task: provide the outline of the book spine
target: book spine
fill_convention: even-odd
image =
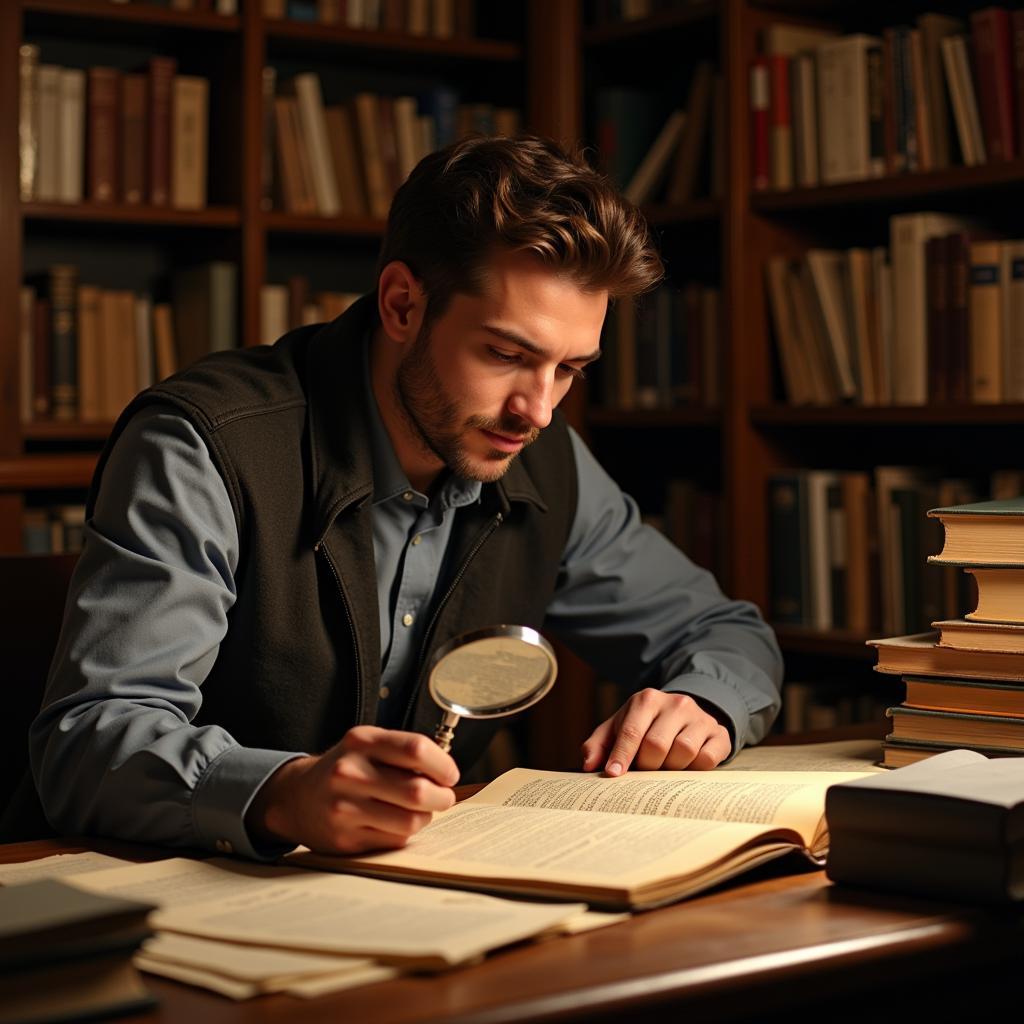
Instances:
[[[26,43],[19,46],[19,123],[18,127],[19,147],[19,192],[22,201],[31,201],[36,195],[38,172],[38,137],[39,133],[37,91],[37,69],[39,61],[39,45]]]
[[[147,139],[147,77],[143,74],[124,74],[121,81],[121,105],[120,158],[121,198],[126,204],[135,205],[143,203],[146,198],[146,165],[147,147],[138,141]]]
[[[112,68],[94,67],[88,70],[88,197],[94,202],[114,202],[119,195],[118,174],[118,110],[119,72]]]
[[[999,403],[1002,398],[1002,356],[1000,304],[1001,300],[1000,267],[1000,242],[974,242],[970,247],[970,287],[968,299],[970,323],[971,400],[976,403]]]
[[[751,177],[753,190],[767,190],[771,184],[771,158],[769,124],[770,96],[770,74],[768,58],[760,57],[753,59],[750,69],[751,162]]]
[[[770,77],[769,123],[770,180],[772,188],[788,190],[792,188],[794,183],[793,152],[793,133],[790,97],[790,59],[783,55],[772,55],[768,57]]]
[[[974,75],[987,154],[989,161],[1002,161],[1014,159],[1015,152],[1013,104],[1013,77],[1009,17],[1005,8],[989,7],[972,13],[970,19],[974,64]]]
[[[51,266],[49,273],[49,284],[51,327],[51,386],[52,414],[55,419],[74,420],[78,413],[78,382],[76,312],[77,266],[64,264]]]
[[[154,56],[149,61],[149,135],[148,140],[149,200],[152,205],[167,206],[170,202],[171,176],[171,119],[172,85],[178,64],[174,58]]]

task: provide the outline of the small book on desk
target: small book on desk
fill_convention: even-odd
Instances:
[[[1018,758],[988,758],[972,750],[954,749],[903,768],[831,787],[825,802],[832,840],[825,870],[834,881],[953,899],[999,903],[1024,899],[1024,761]]]
[[[147,915],[156,908],[150,904],[87,892],[53,878],[0,888],[0,1024],[41,1024],[45,1022],[74,1021],[143,1009],[155,1003],[131,962],[132,954],[152,932],[146,924]]]
[[[321,869],[363,873],[387,878],[506,893],[579,900],[610,909],[645,909],[677,901],[796,849],[814,863],[823,863],[829,837],[823,815],[827,787],[868,774],[857,772],[638,772],[619,777],[512,769],[466,801],[439,815],[402,850],[355,857],[339,857],[300,850],[286,857],[288,862]]]

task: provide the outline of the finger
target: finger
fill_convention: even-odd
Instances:
[[[459,770],[452,757],[426,736],[420,734],[379,728],[372,726],[361,726],[349,730],[343,742],[346,749],[358,751],[375,760],[424,775],[442,786],[454,786],[458,780]]]
[[[624,712],[617,726],[615,738],[604,769],[608,775],[615,776],[621,775],[628,770],[641,743],[657,713],[658,707],[654,691],[643,691],[629,700],[623,710]]]
[[[331,809],[330,824],[336,833],[352,832],[359,829],[372,829],[398,836],[411,836],[431,822],[431,813],[413,811],[371,799],[345,797],[334,801]]]
[[[337,798],[348,796],[376,800],[413,811],[428,812],[448,810],[455,803],[455,795],[450,787],[441,786],[425,776],[370,759],[364,754],[348,753],[339,758],[333,768],[331,779],[331,791]]]
[[[728,757],[732,749],[732,743],[728,732],[723,726],[718,726],[711,734],[694,757],[689,766],[690,770],[709,770],[715,767]]]
[[[670,763],[670,758],[679,736],[693,724],[691,709],[693,705],[688,705],[685,700],[680,700],[674,695],[666,695],[659,702],[660,708],[642,740],[634,760],[635,767],[642,770],[651,770],[668,769],[676,766]],[[701,733],[697,748],[704,738],[706,733]]]
[[[598,769],[604,761],[610,750],[614,739],[615,731],[614,725],[617,715],[611,717],[596,727],[590,736],[584,742],[581,747],[584,771],[593,771]]]

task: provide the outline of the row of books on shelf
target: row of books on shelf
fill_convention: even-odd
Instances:
[[[1024,133],[1024,11],[992,6],[970,12],[968,20],[932,12],[920,14],[915,24],[890,26],[879,35],[860,33],[842,36],[831,30],[774,23],[763,32],[761,53],[750,68],[752,175],[754,189],[787,189],[862,180],[907,172],[938,170],[957,164],[970,166],[1013,159],[1020,154]]]
[[[723,564],[722,499],[721,494],[703,487],[689,479],[671,478],[666,481],[664,504],[662,511],[643,514],[644,521],[663,533],[697,565],[717,574]]]
[[[173,10],[184,11],[207,11],[226,16],[232,16],[237,14],[239,0],[110,0],[110,2],[125,5],[130,4],[140,6],[153,6],[169,8]]]
[[[209,352],[237,345],[237,265],[223,260],[175,270],[169,281],[170,300],[154,302],[151,296],[137,294],[129,289],[107,289],[80,282],[79,268],[71,264],[54,265],[21,287],[19,343],[20,411],[23,423],[46,419],[83,422],[111,422],[138,392]]]
[[[345,312],[351,304],[360,297],[359,293],[328,291],[324,290],[312,292],[308,278],[303,275],[291,275],[286,284],[266,284],[260,288],[260,302],[261,344],[272,344],[290,330],[307,325],[330,322]]]
[[[468,133],[514,135],[520,128],[520,112],[484,103],[462,104],[456,91],[441,85],[422,95],[393,97],[362,91],[346,102],[325,105],[320,78],[314,71],[294,75],[276,95],[276,69],[268,66],[264,71],[265,128],[263,180],[263,207],[279,206],[292,213],[305,214],[387,217],[393,194],[422,157]]]
[[[152,56],[144,70],[127,73],[112,67],[69,68],[40,62],[40,46],[29,43],[20,46],[20,99],[19,116],[20,194],[23,201],[80,203],[84,198],[96,203],[119,202],[201,210],[207,203],[209,81],[202,77],[177,74],[175,57]]]
[[[860,471],[800,470],[772,475],[769,481],[769,524],[771,567],[771,614],[774,622],[825,631],[840,629],[866,636],[869,632],[906,633],[927,629],[932,621],[960,616],[976,599],[972,574],[958,573],[927,559],[942,546],[941,528],[936,520],[927,516],[929,509],[975,501],[981,497],[1004,498],[1024,493],[1024,473],[1010,469],[993,473],[987,488],[972,480],[944,478],[920,468],[879,466],[871,474]]]
[[[890,248],[810,249],[800,261],[774,256],[765,267],[770,314],[786,398],[791,405],[825,405],[848,401],[866,405],[1024,402],[1024,240],[996,240],[989,231],[960,216],[928,212],[898,215],[890,218]]]
[[[614,306],[606,320],[602,344],[603,357],[598,367],[600,382],[598,390],[602,407],[609,409],[668,409],[690,405],[716,407],[721,401],[721,292],[718,288],[691,281],[680,288],[665,284],[638,303],[621,302]]]
[[[595,99],[597,148],[602,169],[623,191],[626,197],[636,204],[663,202],[678,205],[703,195],[722,196],[724,189],[726,116],[724,82],[709,61],[699,61],[694,68],[687,95],[676,107],[670,102],[666,113],[666,94],[636,87],[605,87],[598,90]]]
[[[962,503],[929,510],[929,519],[940,524],[945,536],[940,551],[927,559],[931,564],[973,577],[978,595],[969,612],[961,617],[941,617],[930,624],[931,631],[871,641],[877,655],[877,671],[902,676],[906,688],[903,702],[887,710],[893,727],[884,744],[884,763],[895,768],[949,748],[966,747],[994,757],[1024,755],[1024,499],[1017,497],[985,502]]]
[[[290,19],[305,22],[342,26],[355,29],[393,33],[406,33],[416,36],[444,39],[473,37],[475,30],[475,0],[262,0],[262,10],[265,17]]]
[[[789,681],[784,684],[781,723],[783,733],[796,734],[812,731],[832,729],[858,723],[876,721],[886,710],[889,703],[882,694],[833,685],[824,686],[819,682]]]
[[[68,503],[43,506],[33,506],[25,509],[22,518],[23,552],[30,554],[57,554],[79,552],[84,544],[85,504]]]

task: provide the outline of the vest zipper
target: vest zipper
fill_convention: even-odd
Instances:
[[[327,549],[323,547],[322,542],[317,542],[314,546],[314,552],[322,555],[331,570],[343,600],[343,604],[352,639],[354,658],[356,671],[355,690],[355,709],[354,724],[360,724],[362,705],[362,673],[360,649],[357,634],[351,612],[349,598],[335,565]]]
[[[464,575],[470,564],[484,544],[503,521],[503,513],[498,512],[495,517],[487,526],[462,564],[448,589],[436,607],[423,638],[417,673],[417,683],[410,697],[402,723],[403,730],[408,728],[422,683],[422,672],[433,631],[442,611]]]

